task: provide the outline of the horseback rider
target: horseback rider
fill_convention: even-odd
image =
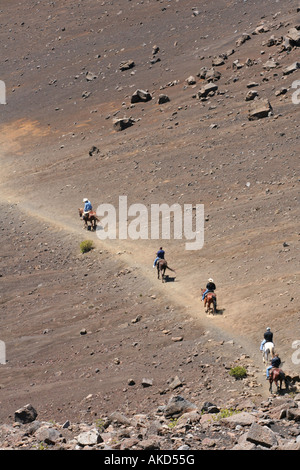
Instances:
[[[83,199],[84,204],[84,208],[82,217],[84,221],[85,225],[86,226],[87,226],[87,222],[89,217],[89,213],[90,213],[92,209],[92,205],[90,201],[86,198]]]
[[[266,342],[273,342],[273,333],[271,331],[270,327],[267,327],[265,332],[264,334],[264,338],[262,342],[261,341],[260,349],[262,352],[263,348],[263,347]]]
[[[156,257],[154,261],[153,268],[155,268],[157,261],[161,259],[165,259],[164,256],[165,256],[165,252],[161,246],[156,255]]]
[[[213,279],[211,278],[207,280],[209,281],[208,282],[206,286],[206,290],[204,292],[202,296],[202,300],[203,302],[205,298],[207,294],[207,293],[212,292],[213,294],[216,289],[216,286]]]
[[[269,380],[270,372],[271,369],[274,368],[279,368],[280,364],[281,364],[281,360],[278,356],[278,354],[275,354],[273,358],[272,358],[270,362],[270,366],[267,367],[266,372],[266,379]]]

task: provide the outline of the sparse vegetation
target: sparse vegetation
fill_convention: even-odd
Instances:
[[[240,411],[232,409],[224,408],[225,409],[221,409],[216,415],[213,415],[213,420],[215,421],[219,421],[220,419],[229,417],[235,414],[240,413]]]
[[[178,422],[178,418],[172,418],[170,421],[170,423],[168,425],[169,428],[171,429],[175,428]]]
[[[85,240],[80,243],[80,249],[82,254],[86,253],[90,251],[94,248],[93,243],[91,240]]]
[[[238,380],[238,379],[242,379],[246,377],[247,376],[247,372],[245,368],[240,366],[236,366],[236,367],[230,369],[230,370],[229,374],[234,377],[234,378]]]

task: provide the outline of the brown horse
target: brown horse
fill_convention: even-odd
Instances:
[[[84,221],[84,228],[88,228],[90,227],[93,229],[91,230],[96,230],[97,224],[97,223],[99,220],[97,216],[96,217],[96,212],[92,211],[89,212],[87,218],[84,218],[83,217],[84,210],[81,208],[78,209],[80,218],[83,218],[83,219]],[[92,224],[89,227],[88,223]]]
[[[277,392],[279,393],[282,389],[282,383],[285,382],[285,386],[287,391],[289,387],[289,384],[286,376],[282,369],[278,368],[273,368],[270,370],[269,377],[269,381],[270,385],[269,390],[272,394],[272,386],[273,382],[274,382],[277,388]]]
[[[210,313],[209,312],[213,313],[213,314],[217,312],[216,305],[216,294],[213,292],[208,292],[205,297],[204,300],[204,306],[206,313]],[[201,289],[201,290],[202,296],[206,289]]]
[[[173,272],[175,272],[175,270],[174,270],[167,265],[167,261],[163,259],[161,259],[156,262],[158,277],[159,280],[160,278],[160,273],[161,275],[162,282],[164,282],[165,274],[166,269],[168,269],[172,271]]]

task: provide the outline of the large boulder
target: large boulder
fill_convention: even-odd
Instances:
[[[201,88],[198,92],[198,97],[201,98],[206,98],[207,96],[211,96],[215,94],[215,93],[218,89],[218,87],[216,84],[212,83],[208,83],[202,87]]]
[[[123,61],[119,64],[119,68],[122,72],[123,71],[133,68],[135,65],[135,64],[133,60],[125,60],[127,61]]]
[[[91,430],[83,432],[76,437],[76,439],[79,445],[84,447],[85,446],[92,446],[97,444],[101,442],[103,442],[103,440],[97,429],[91,429]]]
[[[287,67],[283,70],[283,74],[286,75],[288,75],[296,71],[296,70],[300,68],[300,62],[296,62],[298,61],[295,62],[291,65]]]
[[[15,421],[24,424],[29,423],[35,420],[37,416],[37,412],[31,404],[27,404],[21,408],[16,411],[15,412]]]
[[[262,99],[260,100],[255,100],[252,105],[249,111],[248,119],[251,121],[256,120],[267,117],[272,113],[272,107],[268,99]]]
[[[175,397],[171,397],[168,403],[164,409],[164,413],[165,417],[180,417],[182,414],[193,411],[197,409],[196,405],[195,405],[187,400],[180,396],[173,396]]]
[[[263,447],[270,448],[276,446],[278,442],[276,434],[269,428],[267,426],[263,426],[257,423],[253,423],[250,428],[247,437],[247,441],[254,443],[255,445],[259,445]]]
[[[124,117],[126,118],[115,119],[113,123],[114,129],[117,131],[121,131],[127,128],[132,126],[134,124],[134,120],[132,118],[128,118]]]
[[[239,47],[247,41],[251,39],[250,35],[246,33],[244,33],[241,37],[237,39],[236,43],[237,47]]]
[[[53,445],[58,441],[59,441],[61,437],[61,433],[56,429],[47,425],[43,425],[45,426],[41,426],[36,432],[35,435],[36,439],[40,442],[44,442],[47,444]]]
[[[152,98],[151,94],[147,91],[141,90],[139,89],[135,91],[131,98],[131,103],[144,102],[146,102],[152,100]]]
[[[160,94],[158,98],[158,104],[162,104],[166,103],[170,101],[170,98],[165,94]]]
[[[224,425],[225,425],[231,428],[235,428],[237,426],[250,426],[254,423],[256,419],[255,418],[251,413],[245,412],[239,412],[225,418],[221,418],[220,422]]]
[[[300,45],[300,30],[299,30],[295,27],[293,28],[291,28],[286,35],[291,45],[291,46],[295,46],[299,47]]]

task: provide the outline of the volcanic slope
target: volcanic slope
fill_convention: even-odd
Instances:
[[[7,419],[15,409],[30,401],[48,418],[116,408],[144,410],[165,400],[168,381],[177,374],[184,380],[183,393],[200,401],[245,393],[245,383],[232,383],[227,369],[243,352],[254,368],[259,385],[252,390],[253,397],[267,394],[259,346],[265,328],[270,325],[284,367],[295,372],[299,366],[293,359],[293,343],[299,339],[299,187],[299,105],[295,99],[299,68],[289,74],[285,70],[299,59],[299,46],[286,45],[285,37],[293,27],[299,26],[298,1],[271,2],[231,1],[200,2],[198,9],[191,1],[129,2],[121,2],[69,1],[36,3],[28,0],[21,4],[15,1],[3,2],[1,15],[2,79],[6,83],[7,104],[0,107],[2,257],[1,274],[1,338],[7,345],[7,365],[1,367],[1,419]],[[96,234],[84,232],[77,212],[85,196],[96,206],[107,202],[118,208],[119,196],[127,196],[128,204],[143,203],[150,212],[151,204],[205,204],[204,248],[186,251],[185,240],[99,240]],[[163,244],[167,260],[176,271],[175,282],[159,283],[152,265],[156,250]],[[200,290],[212,276],[217,284],[219,314],[212,317],[204,314]],[[268,116],[251,122],[248,118],[249,108],[260,99],[269,99],[272,109]],[[219,88],[204,98],[199,92],[207,83],[206,70],[213,72],[213,83]],[[95,250],[83,256],[79,251],[79,243],[86,238],[94,240]],[[149,91],[151,101],[132,103],[132,96],[137,89]],[[120,132],[114,128],[114,118],[131,118],[133,125]],[[144,375],[153,379],[153,386],[145,388],[141,384]],[[245,101],[250,90],[258,92],[256,100]],[[166,94],[170,101],[158,104],[159,95]],[[93,405],[85,403],[87,395],[93,395]],[[120,70],[125,62],[130,68]],[[127,386],[131,378],[136,385]]]

